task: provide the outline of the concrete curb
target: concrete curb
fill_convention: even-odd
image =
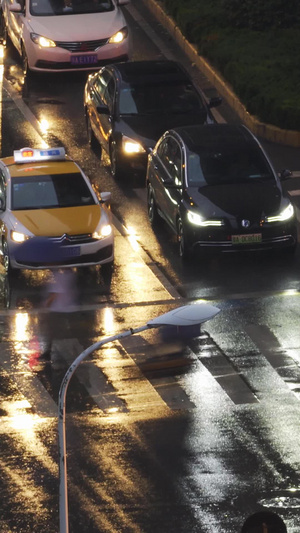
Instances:
[[[147,7],[151,12],[170,34],[190,60],[195,64],[214,86],[220,94],[236,112],[243,123],[257,136],[272,142],[293,147],[300,147],[300,131],[284,130],[272,125],[263,123],[248,113],[245,107],[240,101],[232,89],[204,58],[199,55],[195,47],[187,41],[172,18],[165,13],[160,3],[155,0],[142,0]]]

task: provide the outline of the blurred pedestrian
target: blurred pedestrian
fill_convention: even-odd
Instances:
[[[62,268],[52,271],[52,281],[48,289],[44,304],[47,311],[44,316],[42,322],[42,330],[44,338],[44,350],[40,357],[53,362],[58,359],[57,346],[54,346],[54,340],[68,338],[68,332],[71,330],[70,313],[77,310],[77,295],[76,276],[72,268]]]
[[[269,511],[261,511],[256,513],[255,513],[247,518],[241,530],[241,533],[287,533],[287,529],[281,517],[277,514],[273,512]]]

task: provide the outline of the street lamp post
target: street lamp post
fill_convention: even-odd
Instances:
[[[89,355],[100,348],[105,344],[124,338],[151,328],[158,328],[164,326],[172,326],[176,327],[195,326],[213,318],[220,310],[212,305],[200,303],[177,308],[155,318],[149,321],[144,325],[134,329],[130,328],[129,330],[104,339],[95,343],[82,352],[74,361],[67,371],[61,383],[58,400],[58,426],[59,450],[59,533],[69,533],[68,506],[67,471],[66,436],[65,424],[66,396],[68,386],[71,378],[76,369],[83,360]]]

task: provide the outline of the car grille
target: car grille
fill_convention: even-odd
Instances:
[[[217,249],[224,252],[243,252],[251,250],[267,250],[272,249],[283,248],[294,245],[297,242],[294,235],[290,234],[286,234],[288,235],[276,236],[272,237],[272,236],[265,238],[258,244],[255,243],[243,245],[232,245],[231,241],[220,240],[214,239],[216,240],[198,240],[193,243],[194,248],[200,247],[202,249]]]
[[[71,52],[85,52],[94,51],[108,43],[108,39],[106,37],[106,39],[87,41],[77,42],[73,42],[55,41],[57,47],[59,47],[67,50]]]
[[[57,237],[50,238],[51,241],[58,244],[62,244],[62,246],[72,246],[76,244],[82,244],[89,243],[97,241],[98,240],[93,238],[91,233],[87,233],[89,234],[69,235],[65,235]]]
[[[76,265],[92,263],[92,264],[99,263],[111,257],[113,253],[113,245],[109,245],[99,250],[93,254],[86,254],[76,257],[72,257],[64,260],[63,263],[56,262],[52,263],[47,262],[47,263],[32,261],[23,261],[19,264],[24,267],[28,267],[50,268],[53,266],[55,267],[72,265],[76,264]]]
[[[81,69],[90,70],[96,69],[107,64],[126,61],[128,60],[128,55],[123,55],[113,59],[101,60],[96,63],[90,64],[80,64],[74,65],[70,62],[55,62],[44,60],[38,60],[34,66],[38,69],[47,70],[51,71],[52,70],[76,70],[76,71]]]

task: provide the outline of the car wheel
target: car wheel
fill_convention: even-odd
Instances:
[[[101,149],[99,143],[98,145],[97,140],[92,129],[91,122],[89,117],[88,114],[86,120],[87,134],[88,142],[91,148],[94,149]],[[100,155],[101,157],[101,152]]]
[[[8,278],[8,276],[5,276],[4,282],[3,293],[3,299],[4,305],[7,309],[10,307],[11,297],[11,289],[10,284]]]
[[[22,52],[21,56],[22,64],[22,69],[24,77],[24,78],[28,78],[29,74],[28,58],[27,57],[26,51],[23,45],[22,47]]]
[[[10,260],[9,256],[8,247],[6,240],[4,240],[2,244],[3,260],[3,265],[6,273],[8,273],[10,269]]]
[[[110,147],[110,154],[111,173],[114,178],[118,180],[124,176],[124,171],[121,166],[116,145],[114,142],[111,142]]]
[[[157,225],[159,217],[155,200],[153,192],[151,187],[149,185],[148,187],[147,201],[148,207],[148,217],[151,224],[154,228]]]
[[[114,261],[111,261],[111,262],[100,265],[100,272],[103,280],[105,284],[110,284],[111,282],[112,277],[114,268]]]
[[[179,254],[182,259],[185,260],[191,257],[191,249],[188,245],[183,225],[181,218],[178,219],[177,228],[177,237],[179,248]]]
[[[0,19],[0,41],[3,46],[6,46],[7,40],[7,29],[5,23],[3,12],[1,12]]]
[[[3,264],[5,271],[7,275],[11,276],[17,273],[17,271],[11,267],[9,253],[8,245],[6,240],[3,240],[2,246],[3,258]]]

